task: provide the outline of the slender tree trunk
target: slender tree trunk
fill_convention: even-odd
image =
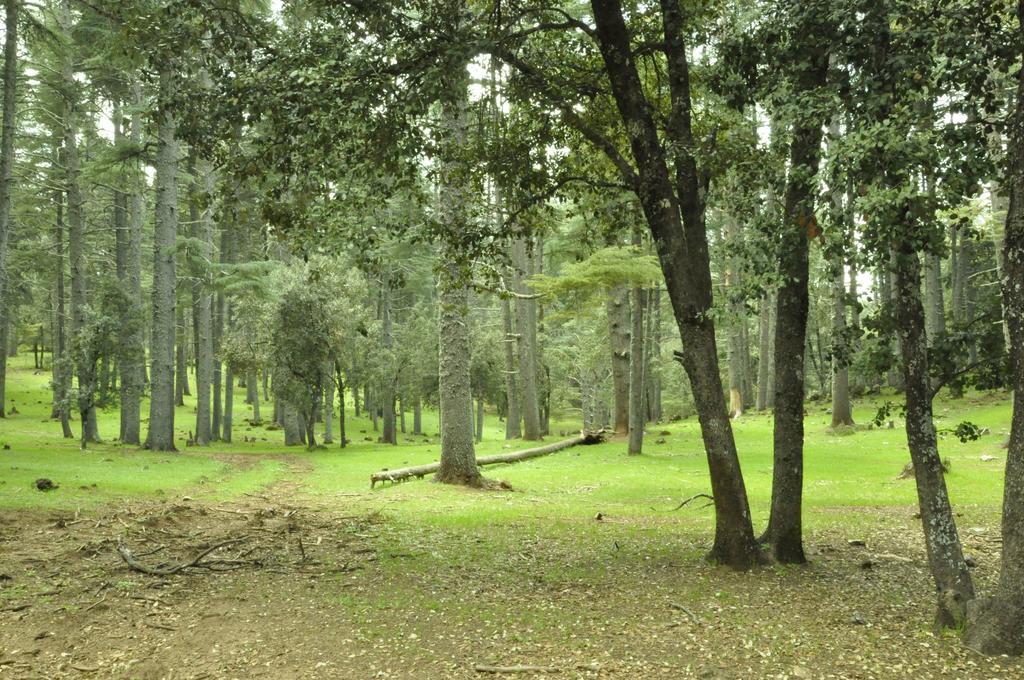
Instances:
[[[222,432],[220,439],[225,442],[229,443],[232,441],[234,386],[232,365],[225,364],[224,372],[225,376],[224,389],[224,402],[222,422]]]
[[[832,297],[833,303],[832,326],[832,428],[854,425],[849,385],[849,359],[851,354],[846,341],[846,306],[847,293],[843,252],[838,248],[830,262],[833,272],[833,284]],[[847,230],[844,220],[846,213],[843,204],[845,189],[837,184],[831,188],[831,211],[833,224],[837,226],[836,234],[845,236]],[[840,125],[838,117],[833,117],[829,130],[829,146],[836,144],[840,137]]]
[[[806,561],[802,544],[803,445],[804,433],[804,376],[809,298],[809,242],[820,232],[814,215],[815,180],[820,160],[823,121],[818,113],[811,113],[795,124],[791,149],[791,170],[786,190],[779,269],[783,282],[778,292],[775,337],[775,394],[773,453],[773,476],[771,514],[764,538],[770,543],[774,558],[783,563],[802,563]],[[829,58],[822,46],[809,50],[809,65],[799,78],[799,87],[804,92],[813,92],[825,85]]]
[[[521,411],[523,422],[523,440],[534,441],[541,437],[538,374],[537,337],[537,300],[521,298],[515,299],[516,319],[516,328],[518,332],[518,372],[522,401]],[[514,273],[513,278],[515,292],[522,294],[530,294],[531,290],[524,282],[524,278],[534,274],[525,239],[519,238],[513,244],[512,249]]]
[[[75,437],[69,423],[71,371],[71,361],[68,355],[65,327],[65,301],[66,297],[64,268],[63,215],[64,191],[57,190],[54,197],[56,212],[54,236],[54,249],[56,261],[55,270],[56,319],[55,328],[55,399],[58,410],[57,416],[60,420],[64,438],[69,439]],[[60,155],[59,147],[55,154],[59,159]],[[58,136],[57,145],[61,143]]]
[[[763,412],[768,406],[770,379],[773,372],[772,359],[774,330],[771,322],[772,318],[772,310],[775,304],[774,297],[769,293],[763,297],[760,304],[758,324],[759,332],[757,394],[755,409]]]
[[[175,328],[176,332],[175,353],[175,406],[184,406],[184,396],[191,396],[188,380],[187,349],[188,339],[186,321],[183,306],[178,305],[176,311],[176,319]]]
[[[630,364],[629,323],[629,304],[628,291],[625,286],[617,286],[611,290],[606,305],[609,333],[613,387],[613,420],[615,433],[628,434],[629,420],[629,368]]]
[[[247,390],[251,388],[249,395],[252,409],[252,425],[262,424],[262,420],[260,410],[260,397],[258,383],[258,373],[256,369],[251,369],[248,375],[247,382]]]
[[[220,432],[223,415],[222,391],[223,375],[222,363],[220,355],[220,346],[223,333],[227,300],[223,290],[219,290],[213,299],[212,318],[212,370],[211,375],[212,387],[211,422],[213,433]],[[234,256],[234,236],[233,229],[229,227],[221,229],[220,246],[220,257],[222,262],[228,263],[232,261]]]
[[[382,421],[383,429],[381,441],[385,443],[397,444],[395,404],[395,383],[396,379],[393,366],[388,365],[384,370],[382,396]],[[382,277],[381,284],[380,301],[382,328],[382,344],[386,353],[390,354],[393,348],[392,320],[391,315],[391,289],[390,272],[386,272]]]
[[[929,562],[938,593],[937,625],[954,627],[963,622],[966,604],[974,597],[973,585],[963,554],[945,482],[932,416],[932,401],[923,305],[921,301],[920,261],[912,245],[903,243],[895,258],[895,311],[899,332],[906,392],[906,430],[915,476]]]
[[[630,351],[630,387],[628,444],[627,451],[629,455],[640,455],[642,451],[644,423],[644,317],[643,313],[644,303],[644,291],[640,286],[633,286],[631,293],[632,308],[631,313]]]
[[[11,195],[13,186],[14,143],[16,118],[16,93],[18,70],[17,56],[18,34],[18,19],[20,0],[6,0],[5,25],[2,130],[0,137],[0,325],[5,325],[10,314],[7,263],[10,226]],[[0,359],[0,419],[5,415],[6,360]]]
[[[508,298],[503,298],[501,302],[504,332],[505,379],[507,406],[505,439],[515,439],[521,437],[520,393],[518,388],[517,367],[515,356],[515,351],[517,343],[513,326],[513,316],[511,312],[511,304]]]
[[[143,206],[141,164],[132,167],[131,188],[124,200],[127,210],[127,228],[118,242],[119,252],[124,251],[118,259],[120,280],[123,292],[122,332],[118,342],[118,363],[121,381],[120,396],[120,439],[122,443],[137,445],[141,444],[141,400],[143,391],[145,364],[141,279]],[[141,146],[141,112],[142,98],[141,85],[134,73],[131,77],[132,100],[133,108],[129,125],[129,140],[137,147]]]
[[[475,443],[481,443],[483,439],[484,417],[485,413],[484,408],[484,402],[483,398],[478,396],[476,400],[476,418]]]
[[[195,437],[197,445],[207,445],[215,436],[211,421],[211,396],[213,365],[213,313],[212,276],[210,270],[213,260],[213,196],[214,180],[212,163],[203,158],[195,161],[194,171],[193,196],[190,202],[192,239],[198,250],[191,259],[195,341],[196,389],[196,428]]]
[[[78,86],[74,78],[74,67],[71,54],[65,54],[62,66],[64,151],[66,184],[69,255],[71,274],[71,344],[78,379],[78,407],[81,423],[81,441],[83,450],[87,443],[99,441],[95,415],[96,363],[95,348],[83,342],[83,333],[88,319],[87,298],[87,263],[85,253],[85,228],[83,212],[83,202],[79,181],[79,160],[77,142],[77,103],[75,95]],[[62,33],[70,37],[72,26],[70,3],[64,0],[60,7],[60,21]]]
[[[420,397],[417,396],[414,401],[413,410],[413,435],[422,435],[422,403]]]
[[[174,384],[175,267],[177,220],[177,188],[178,144],[176,138],[176,123],[169,107],[177,92],[176,74],[169,64],[160,73],[160,107],[157,126],[156,187],[156,208],[154,245],[151,358],[151,393],[147,447],[154,450],[174,450]]]
[[[730,317],[728,321],[728,369],[730,402],[729,413],[732,418],[742,417],[745,406],[746,361],[744,342],[744,330],[747,322],[744,301],[738,297],[738,291],[742,289],[742,282],[740,278],[739,263],[735,257],[730,257],[723,273],[724,288],[729,299]],[[727,221],[725,239],[727,243],[734,243],[743,238],[741,225],[730,217]]]
[[[336,379],[338,398],[339,409],[338,414],[338,426],[340,442],[340,448],[345,448],[347,443],[345,397],[345,383],[340,368],[336,368]],[[359,394],[355,390],[353,394]]]
[[[333,444],[333,417],[334,403],[335,381],[332,369],[334,362],[327,362],[324,368],[325,383],[324,414],[324,436],[323,440],[324,444]]]
[[[694,146],[689,113],[690,100],[689,81],[681,6],[672,0],[661,0],[668,81],[674,103],[667,124],[676,182],[670,179],[666,150],[662,145],[635,63],[620,0],[592,0],[598,42],[613,94],[639,172],[621,170],[626,180],[635,186],[658,253],[683,345],[681,360],[689,378],[699,418],[708,461],[716,514],[715,542],[709,557],[737,569],[747,569],[763,559],[753,534],[747,497],[723,392],[711,309],[712,288],[703,199],[696,163],[689,150]]]
[[[661,350],[661,287],[659,283],[650,291],[648,300],[649,316],[650,321],[649,326],[650,332],[648,336],[649,344],[649,357],[648,364],[649,377],[647,381],[649,388],[648,405],[649,417],[652,422],[660,422],[662,418]]]

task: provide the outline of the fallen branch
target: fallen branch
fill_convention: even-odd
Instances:
[[[157,576],[166,576],[175,574],[191,567],[199,566],[201,560],[211,553],[220,548],[245,541],[249,537],[241,537],[220,542],[200,551],[191,561],[164,567],[148,567],[138,562],[135,556],[121,541],[118,542],[117,551],[122,558],[131,569],[147,574]]]
[[[520,665],[512,666],[494,666],[478,664],[474,666],[474,670],[480,673],[498,674],[507,673],[558,673],[562,670],[558,667],[544,666]]]
[[[674,512],[684,507],[696,499],[703,498],[711,501],[700,508],[702,509],[713,505],[714,497],[708,494],[700,493],[683,500],[679,505],[672,509],[666,512]]]
[[[505,454],[500,454],[478,458],[476,462],[479,467],[496,464],[517,462],[550,454],[561,450],[579,445],[587,445],[599,443],[604,441],[604,435],[601,431],[596,433],[583,433],[579,436],[543,446]],[[393,470],[384,470],[371,475],[371,489],[378,482],[398,482],[414,477],[421,479],[427,475],[436,472],[440,466],[439,462]]]

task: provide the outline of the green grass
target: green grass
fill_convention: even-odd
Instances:
[[[520,522],[535,524],[540,535],[557,535],[600,512],[609,516],[649,517],[654,526],[683,498],[709,490],[708,474],[696,419],[651,426],[642,457],[626,457],[624,441],[577,448],[510,466],[486,468],[486,475],[508,481],[517,491],[487,494],[417,481],[368,491],[370,472],[437,460],[439,453],[436,413],[424,413],[425,436],[400,435],[399,446],[379,445],[369,420],[348,413],[349,446],[310,451],[282,446],[283,433],[248,425],[249,406],[236,400],[234,444],[219,443],[203,449],[183,446],[189,430],[194,428],[194,406],[191,398],[175,413],[181,453],[154,453],[115,444],[100,444],[79,452],[77,441],[61,439],[59,424],[49,419],[49,371],[34,372],[28,354],[9,360],[7,402],[19,412],[0,422],[0,440],[11,448],[0,451],[0,507],[79,507],[128,498],[154,498],[201,494],[218,499],[253,493],[282,478],[303,484],[307,493],[327,503],[355,502],[368,510],[384,509],[398,521],[442,527],[493,527]],[[808,404],[805,501],[809,526],[871,520],[868,516],[840,512],[843,507],[912,506],[916,501],[913,481],[895,479],[909,458],[900,421],[893,430],[865,428],[884,398],[858,401],[854,411],[860,425],[855,432],[832,433],[824,404]],[[1008,430],[1010,407],[1006,394],[972,394],[963,399],[936,401],[937,425],[941,431],[967,418],[992,432],[975,442],[961,443],[951,436],[941,438],[941,454],[952,461],[953,471],[947,478],[954,503],[990,515],[999,511],[1004,453],[999,447]],[[755,522],[766,519],[771,487],[771,416],[753,413],[733,422]],[[503,424],[489,413],[483,442],[477,449],[483,455],[532,445],[503,440]],[[690,508],[670,517],[684,516],[696,527],[710,527],[711,511]],[[111,410],[100,413],[100,435],[110,438],[117,433],[117,412]],[[33,481],[46,476],[62,487],[47,494],[34,490]],[[552,423],[553,432],[575,430],[579,426],[569,418]],[[997,461],[981,462],[982,454],[996,455]]]

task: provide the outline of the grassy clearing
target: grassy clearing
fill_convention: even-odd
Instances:
[[[249,406],[235,403],[236,443],[184,449],[178,454],[153,453],[115,444],[98,445],[83,453],[75,441],[60,439],[58,424],[49,419],[48,372],[34,373],[25,357],[17,357],[9,368],[8,399],[19,411],[0,423],[0,440],[11,448],[0,452],[0,507],[76,507],[129,497],[168,496],[202,493],[225,498],[258,491],[283,475],[287,458],[307,471],[300,480],[308,493],[330,503],[332,496],[360,492],[360,501],[372,509],[386,509],[398,517],[452,527],[541,518],[564,522],[593,517],[597,511],[611,516],[650,517],[652,522],[681,499],[710,488],[696,419],[650,427],[643,457],[626,457],[623,441],[577,448],[520,464],[487,469],[487,475],[509,481],[517,492],[486,496],[416,481],[365,493],[371,471],[433,461],[439,456],[436,415],[425,413],[423,438],[402,434],[399,446],[380,445],[368,420],[348,413],[350,445],[309,452],[281,445],[282,433],[248,425]],[[913,482],[895,479],[908,459],[903,429],[870,429],[860,424],[855,432],[832,433],[824,405],[811,404],[806,423],[806,504],[810,527],[854,520],[857,516],[829,511],[834,508],[913,505],[916,500]],[[948,483],[955,504],[996,513],[1001,495],[1002,449],[1010,413],[1005,395],[980,395],[936,403],[940,431],[966,418],[991,431],[976,442],[961,443],[949,435],[941,440],[941,453],[954,464]],[[733,423],[756,522],[766,519],[771,487],[771,417],[766,414],[750,414]],[[522,442],[505,443],[501,423],[490,416],[480,454],[530,446]],[[194,406],[189,398],[176,412],[176,427],[183,441],[193,424]],[[118,430],[116,410],[100,414],[100,433],[108,438]],[[877,399],[857,403],[859,422],[867,423],[881,402]],[[38,477],[49,477],[62,487],[53,493],[40,493],[31,486]],[[577,425],[569,421],[553,423],[552,431],[573,431]],[[709,512],[687,511],[687,515],[705,525]],[[983,455],[996,456],[994,461],[981,461]]]
[[[929,630],[932,602],[912,481],[896,479],[908,459],[901,426],[833,433],[824,406],[811,403],[807,420],[806,526],[809,567],[773,567],[745,575],[719,569],[703,561],[712,528],[712,510],[694,505],[672,512],[681,499],[709,489],[698,425],[692,420],[651,427],[643,456],[627,457],[623,441],[572,449],[509,466],[485,468],[486,475],[510,482],[515,491],[476,491],[416,481],[369,490],[370,472],[436,460],[439,453],[435,414],[424,414],[425,437],[402,436],[399,446],[377,445],[371,424],[348,413],[350,445],[309,452],[282,447],[282,432],[246,425],[247,406],[237,403],[235,443],[158,454],[107,443],[81,453],[49,418],[47,375],[37,375],[18,357],[9,371],[9,396],[20,413],[0,422],[0,504],[0,538],[10,548],[0,601],[35,603],[28,611],[0,616],[0,646],[33,655],[20,668],[51,677],[77,677],[78,671],[61,665],[69,648],[101,677],[168,677],[182,664],[215,677],[475,677],[473,663],[552,665],[569,677],[676,678],[680,677],[1011,678],[1024,672],[1018,663],[972,659],[952,637],[938,638]],[[1009,405],[1005,395],[981,394],[936,404],[940,430],[968,419],[991,431],[976,442],[941,441],[942,455],[953,462],[949,482],[967,552],[978,559],[978,590],[986,593],[998,575],[998,520]],[[281,569],[181,576],[155,590],[153,580],[128,571],[109,547],[116,536],[144,548],[147,526],[172,530],[147,540],[177,540],[173,554],[184,555],[202,538],[251,534]],[[756,525],[766,520],[771,486],[771,418],[753,413],[734,423]],[[501,422],[488,418],[482,455],[531,444],[504,441]],[[190,401],[176,413],[183,441],[195,418]],[[882,399],[858,403],[858,422],[868,423]],[[101,435],[116,433],[117,413],[101,414]],[[62,488],[42,494],[32,486],[37,477],[49,477]],[[297,564],[297,536],[319,568]],[[88,520],[66,527],[54,519],[78,511]],[[96,593],[116,583],[109,610]],[[555,432],[577,427],[568,420],[552,424]],[[850,537],[868,541],[869,548],[847,546]],[[878,564],[866,571],[860,565],[869,553]],[[281,535],[265,529],[294,521]],[[282,508],[298,509],[292,520],[282,518]],[[700,618],[694,623],[678,603]],[[37,631],[55,631],[40,642]]]

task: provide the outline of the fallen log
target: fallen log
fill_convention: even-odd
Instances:
[[[550,454],[561,450],[579,445],[589,445],[604,442],[604,432],[585,432],[576,437],[564,440],[543,446],[509,453],[481,457],[477,459],[477,467],[503,463],[513,463]],[[436,472],[440,466],[439,462],[391,470],[384,470],[372,474],[370,480],[372,489],[376,483],[385,481],[398,482],[414,477],[421,479],[427,475]]]

